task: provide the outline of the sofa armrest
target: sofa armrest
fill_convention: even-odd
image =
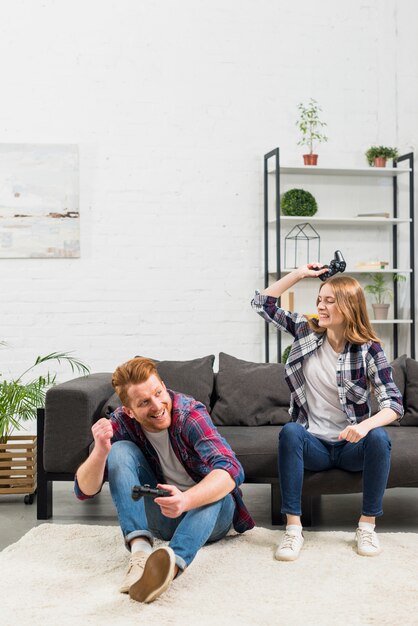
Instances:
[[[92,424],[99,419],[102,407],[114,391],[111,383],[112,373],[96,373],[68,381],[50,388],[46,394],[45,407],[44,447],[43,464],[46,472],[55,473],[75,473],[79,465],[87,458],[89,446],[93,438],[91,431]]]

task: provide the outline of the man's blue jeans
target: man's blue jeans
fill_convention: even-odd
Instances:
[[[153,545],[153,536],[168,542],[176,556],[176,563],[182,571],[191,563],[199,549],[206,543],[218,541],[226,535],[231,526],[235,509],[235,502],[230,494],[217,502],[191,510],[174,519],[166,517],[162,514],[160,508],[151,497],[144,497],[135,502],[131,497],[132,486],[139,484],[148,484],[152,487],[156,487],[157,481],[144,455],[135,443],[128,441],[118,441],[113,444],[107,460],[109,486],[127,548],[129,549],[129,542],[136,537],[147,537]]]
[[[304,469],[311,471],[322,471],[332,468],[337,468],[353,472],[363,471],[363,499],[362,512],[364,516],[377,517],[383,514],[382,503],[390,468],[391,442],[384,428],[375,428],[356,444],[344,441],[338,442],[327,442],[312,435],[301,425],[295,422],[289,422],[282,429],[279,436],[279,453],[278,457],[279,475],[282,499],[281,513],[301,516],[301,497],[304,473]]]

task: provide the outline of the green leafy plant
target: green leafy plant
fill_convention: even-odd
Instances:
[[[286,347],[282,354],[281,358],[281,362],[282,364],[286,364],[290,353],[291,347],[291,345],[290,345]]]
[[[48,371],[45,375],[41,375],[24,382],[24,378],[30,377],[33,369],[41,364],[52,361],[67,363],[74,374],[76,372],[82,375],[87,375],[90,371],[87,365],[78,359],[65,352],[53,352],[44,356],[38,356],[34,364],[27,369],[19,376],[11,380],[3,380],[0,384],[0,442],[5,444],[13,429],[20,430],[23,422],[34,419],[36,415],[37,409],[44,406],[46,390],[55,383],[56,374]],[[4,346],[5,342],[0,342]]]
[[[318,211],[317,203],[313,195],[309,192],[302,189],[295,188],[289,190],[282,195],[281,200],[281,210],[283,215],[294,216],[312,216]]]
[[[311,97],[307,104],[301,103],[297,106],[300,113],[299,119],[296,123],[301,133],[301,138],[298,143],[298,145],[304,145],[308,146],[310,155],[312,154],[315,143],[327,142],[328,138],[321,131],[327,124],[319,119],[319,114],[322,110],[317,101],[312,98]]]
[[[370,276],[373,282],[364,286],[364,291],[374,296],[376,304],[385,304],[385,298],[392,299],[393,297],[393,291],[391,287],[386,283],[385,278],[383,273],[371,273]],[[396,281],[401,282],[406,280],[405,276],[401,274],[394,274],[393,278]]]
[[[374,162],[375,158],[381,157],[385,159],[393,159],[398,156],[398,152],[397,148],[388,147],[382,146],[372,146],[366,151],[365,155],[370,166],[374,166]]]

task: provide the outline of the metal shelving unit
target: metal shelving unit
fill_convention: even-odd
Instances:
[[[292,269],[281,267],[281,223],[296,224],[301,217],[280,216],[280,177],[285,174],[298,175],[360,177],[365,176],[375,178],[392,177],[393,181],[393,216],[386,218],[349,216],[342,218],[334,217],[330,218],[310,217],[308,223],[332,225],[388,225],[392,230],[392,267],[381,270],[368,268],[363,269],[347,268],[346,273],[358,274],[376,272],[409,274],[409,291],[410,319],[399,319],[399,303],[398,282],[394,280],[393,285],[394,298],[393,303],[394,315],[392,320],[373,320],[373,324],[391,324],[393,328],[393,346],[394,358],[398,357],[398,347],[399,341],[398,324],[410,324],[410,356],[415,359],[415,253],[414,230],[414,153],[407,153],[394,160],[393,167],[379,168],[364,167],[360,168],[341,168],[337,167],[327,168],[314,166],[290,167],[280,167],[280,149],[276,148],[264,156],[264,287]],[[409,224],[409,249],[410,265],[406,268],[398,268],[398,227],[402,224]],[[409,200],[409,217],[398,217],[398,175],[408,176]],[[270,362],[270,343],[269,339],[270,325],[265,323],[265,361]],[[269,207],[269,196],[271,180],[274,185],[274,220],[270,220]],[[275,249],[270,255],[269,242],[269,228],[274,228]],[[281,333],[276,331],[277,349],[277,361],[281,361]],[[272,259],[274,255],[275,271],[271,270]],[[406,162],[407,167],[398,168],[398,164]]]

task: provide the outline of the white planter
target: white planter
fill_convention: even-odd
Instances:
[[[389,304],[379,304],[373,303],[372,305],[374,313],[374,318],[377,320],[386,320],[388,317]]]

